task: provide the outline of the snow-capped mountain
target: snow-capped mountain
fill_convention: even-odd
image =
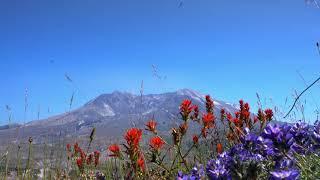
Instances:
[[[151,94],[142,96],[129,93],[116,91],[110,94],[103,94],[85,104],[81,107],[70,112],[62,114],[42,120],[29,122],[24,127],[20,127],[23,131],[23,137],[27,137],[31,136],[40,139],[49,135],[57,136],[62,132],[66,135],[75,135],[80,136],[90,133],[92,127],[96,127],[97,136],[102,137],[113,137],[122,136],[124,130],[131,126],[135,126],[143,128],[144,123],[151,118],[155,118],[159,125],[159,129],[163,131],[169,130],[172,125],[176,125],[180,122],[179,115],[179,105],[183,99],[188,99],[192,100],[193,104],[197,104],[201,110],[205,110],[205,95],[190,89],[182,89],[175,92],[171,92],[160,94]],[[215,110],[218,114],[221,108],[223,108],[230,112],[237,110],[235,106],[229,103],[214,99]],[[16,130],[14,128],[10,129],[0,130],[0,139],[7,137],[14,137]]]

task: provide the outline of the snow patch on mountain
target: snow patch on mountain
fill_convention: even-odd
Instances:
[[[200,102],[204,102],[205,97],[206,96],[198,92],[188,89],[181,89],[177,91],[177,94],[180,95],[185,96],[189,96],[191,98],[196,100]]]
[[[81,121],[78,122],[78,126],[79,126],[85,123],[82,119]]]
[[[152,108],[142,113],[142,115],[146,115],[151,113],[157,110],[158,109]]]
[[[104,103],[103,104],[103,108],[98,110],[97,112],[102,116],[104,117],[111,116],[115,116],[115,114],[113,110],[108,104]]]
[[[215,101],[214,100],[214,105],[218,106],[222,106],[221,105],[219,102]]]

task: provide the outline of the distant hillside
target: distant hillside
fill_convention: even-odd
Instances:
[[[92,100],[76,110],[38,121],[34,121],[27,123],[25,127],[21,127],[20,134],[19,136],[25,138],[32,136],[36,142],[43,141],[47,136],[57,137],[61,135],[75,136],[88,135],[93,127],[96,127],[97,137],[104,138],[120,137],[127,128],[134,125],[143,128],[145,121],[153,117],[158,121],[160,131],[168,131],[170,127],[180,122],[178,115],[179,107],[180,104],[183,99],[190,99],[195,104],[199,105],[201,111],[205,109],[205,95],[189,89],[182,89],[175,92],[171,92],[160,94],[152,94],[140,96],[129,93],[116,91],[110,94],[103,94]],[[236,111],[236,106],[226,102],[214,99],[215,107],[215,111],[218,113],[222,107],[223,108],[230,112]],[[17,131],[16,128],[3,126],[0,130],[0,139],[14,138]]]

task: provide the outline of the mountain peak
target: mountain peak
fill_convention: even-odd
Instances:
[[[183,89],[179,89],[177,92],[178,95],[188,96],[201,102],[202,101],[204,100],[205,96],[205,95],[200,93],[200,92],[190,89],[185,88]]]
[[[154,117],[159,123],[159,128],[166,129],[170,125],[176,123],[176,116],[179,112],[180,103],[185,99],[189,99],[201,109],[205,109],[205,95],[191,89],[182,89],[172,92],[153,94],[147,94],[142,98],[138,95],[132,93],[120,91],[115,91],[111,93],[101,95],[75,110],[38,121],[32,121],[25,126],[27,134],[25,136],[39,137],[38,140],[42,138],[38,136],[42,134],[44,138],[49,130],[53,132],[63,130],[70,134],[77,135],[85,134],[93,128],[91,127],[96,127],[99,134],[103,137],[108,137],[123,133],[124,129],[130,127],[132,122],[138,126],[144,127],[144,120]],[[215,111],[219,112],[222,107],[229,112],[233,112],[237,109],[232,105],[219,100],[214,100],[215,106]],[[0,127],[0,139],[5,139],[10,131],[10,137],[14,137],[15,130],[10,127]]]
[[[111,93],[112,94],[127,94],[125,95],[131,94],[129,95],[134,95],[134,94],[127,91],[122,91],[116,90]]]

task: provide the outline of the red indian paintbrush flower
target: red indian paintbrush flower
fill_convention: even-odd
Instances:
[[[227,118],[229,122],[233,122],[232,121],[233,118],[231,113],[227,113]]]
[[[156,134],[156,128],[157,124],[155,120],[154,122],[153,118],[152,120],[149,120],[146,124],[146,130],[152,132]]]
[[[137,148],[139,145],[140,141],[142,137],[142,130],[137,128],[132,128],[128,130],[125,135],[125,139],[127,142],[127,143],[130,147]]]
[[[244,101],[241,99],[239,100],[240,108],[241,109],[242,109]]]
[[[245,103],[244,105],[244,109],[247,111],[251,110],[250,109],[250,107],[248,103]]]
[[[239,118],[235,117],[237,118],[233,118],[232,121],[236,127],[241,128],[242,122]]]
[[[202,128],[201,130],[201,134],[205,139],[207,137],[207,133],[206,128]]]
[[[96,167],[99,163],[100,153],[99,151],[98,151],[94,151],[94,163]]]
[[[87,165],[90,165],[92,163],[93,159],[93,155],[94,154],[90,153],[87,158],[87,162],[86,160]]]
[[[220,154],[223,152],[223,147],[221,143],[218,143],[216,147],[217,153]]]
[[[186,121],[187,121],[189,116],[192,111],[193,108],[191,100],[186,99],[184,100],[183,100],[179,108],[180,109],[180,113],[182,117],[183,120]]]
[[[241,114],[238,110],[236,113],[235,111],[235,116],[236,118],[240,118],[240,114]]]
[[[265,122],[265,115],[263,111],[259,108],[258,110],[258,114],[257,117],[260,121],[261,123]]]
[[[144,171],[145,169],[145,163],[144,158],[140,155],[137,161],[137,164],[140,169],[140,170]]]
[[[83,160],[80,156],[79,158],[77,158],[76,162],[78,167],[80,170],[81,172],[83,168]]]
[[[245,120],[248,120],[250,117],[250,107],[248,103],[245,103],[242,111],[242,115]]]
[[[193,142],[196,146],[198,143],[199,139],[197,135],[193,135]]]
[[[113,154],[108,155],[111,157],[120,157],[120,149],[119,145],[115,144],[114,144],[110,146],[109,146],[108,150],[112,152]]]
[[[71,146],[72,145],[68,144],[66,146],[68,152],[71,152]]]
[[[220,119],[222,123],[225,117],[225,109],[223,107],[220,111]]]
[[[76,156],[80,151],[81,153],[81,148],[79,146],[77,142],[74,144],[74,152]]]
[[[202,117],[203,124],[205,128],[209,128],[213,126],[215,117],[214,116],[212,113],[206,113],[208,114],[204,114]]]
[[[84,160],[85,160],[87,155],[86,154],[81,148],[80,151],[80,157]]]
[[[267,121],[271,121],[273,116],[273,112],[272,109],[266,109],[265,112],[265,116]]]
[[[213,113],[213,109],[214,105],[213,101],[210,96],[211,95],[206,95],[205,100],[206,98],[206,107],[207,113]]]
[[[157,151],[161,149],[165,143],[159,136],[157,136],[150,139],[150,144],[151,148]]]
[[[194,105],[193,108],[193,114],[191,118],[193,119],[191,120],[198,121],[199,115],[199,107],[196,105]]]

